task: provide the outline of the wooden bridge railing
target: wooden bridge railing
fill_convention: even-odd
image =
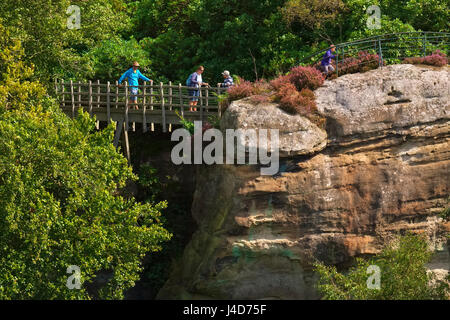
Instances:
[[[163,132],[167,132],[167,126],[173,124],[180,124],[180,120],[175,111],[179,112],[184,118],[191,121],[198,120],[203,120],[208,116],[213,114],[220,115],[217,95],[224,93],[226,89],[219,86],[215,87],[204,87],[200,88],[196,112],[189,112],[189,102],[192,97],[189,92],[192,88],[180,84],[174,85],[170,82],[166,84],[160,83],[156,84],[151,81],[138,86],[139,90],[136,103],[130,102],[131,92],[131,86],[125,82],[120,86],[117,81],[113,84],[109,82],[105,83],[98,81],[85,83],[60,80],[55,80],[55,91],[59,99],[61,107],[66,114],[75,117],[80,107],[89,112],[91,116],[95,115],[98,121],[116,121],[125,123],[125,130],[129,129],[129,123],[141,123],[144,133],[148,130],[148,123],[153,128],[154,124],[161,124]]]

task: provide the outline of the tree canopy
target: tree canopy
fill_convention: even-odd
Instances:
[[[162,242],[170,239],[171,235],[164,229],[160,220],[161,211],[167,206],[166,202],[152,203],[138,203],[133,198],[123,196],[120,191],[128,181],[136,179],[126,160],[115,148],[112,143],[114,129],[112,125],[101,131],[94,131],[95,121],[81,111],[75,121],[64,115],[55,102],[46,95],[45,88],[37,81],[26,80],[33,77],[33,67],[22,61],[23,52],[20,41],[9,39],[9,31],[0,24],[0,248],[0,299],[65,299],[122,298],[125,290],[133,285],[139,279],[140,265],[144,254],[160,250]],[[69,266],[77,266],[81,273],[82,287],[78,289],[65,286],[71,274],[66,272]],[[108,279],[101,282],[102,277]]]
[[[217,0],[139,0],[98,0],[78,1],[60,0],[54,1],[4,0],[0,9],[0,17],[13,31],[13,35],[21,40],[25,49],[25,59],[36,64],[36,75],[44,84],[49,84],[54,77],[79,80],[96,79],[113,81],[134,59],[139,59],[146,72],[156,80],[183,81],[200,63],[206,67],[205,76],[211,84],[220,80],[220,73],[226,69],[249,80],[264,77],[271,77],[289,70],[303,57],[320,48],[324,48],[332,42],[337,43],[381,33],[403,31],[447,31],[449,26],[450,16],[447,0],[390,0],[386,1],[360,0],[306,1],[290,0],[261,1]],[[366,10],[373,5],[379,5],[381,12],[381,29],[368,29],[366,23],[369,15]],[[67,25],[69,5],[79,5],[81,21],[80,29],[68,29]]]

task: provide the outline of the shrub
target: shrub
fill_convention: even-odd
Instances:
[[[260,94],[258,95],[254,95],[250,97],[251,101],[256,104],[266,103],[271,102],[271,97],[268,95]]]
[[[422,64],[435,66],[440,67],[444,66],[448,64],[448,59],[445,53],[444,53],[439,50],[434,51],[431,55],[424,57],[417,57],[405,58],[403,61],[404,64]]]
[[[311,90],[314,90],[318,88],[323,84],[324,80],[324,75],[320,71],[313,67],[307,67],[299,66],[291,69],[291,70],[288,76],[291,83],[294,84],[297,89],[300,90],[307,88]]]
[[[244,80],[242,79],[239,84],[235,85],[231,87],[227,90],[228,96],[230,101],[238,100],[247,97],[251,96],[253,93],[253,84],[249,81]]]
[[[376,54],[371,54],[366,51],[360,51],[356,57],[349,57],[343,60],[339,65],[339,75],[349,74],[361,72],[366,72],[370,70],[377,69],[380,64],[380,57]]]
[[[433,253],[428,247],[426,240],[420,236],[408,234],[389,244],[380,254],[369,260],[358,258],[355,266],[350,269],[348,273],[344,274],[337,272],[336,268],[327,266],[321,263],[315,264],[315,269],[319,275],[318,288],[324,299],[329,300],[366,300],[370,299],[383,300],[402,300],[447,299],[450,290],[448,283],[444,280],[439,280],[431,273],[427,272],[426,264],[430,262]],[[367,284],[369,275],[367,271],[370,265],[379,266],[381,273],[380,290],[369,289]]]
[[[277,96],[280,102],[280,108],[285,111],[291,114],[296,114],[307,115],[312,113],[317,110],[314,93],[309,89],[303,89],[300,93],[292,83],[288,83],[281,87],[277,94]]]
[[[285,84],[290,83],[290,77],[286,75],[282,75],[274,79],[270,82],[271,87],[276,91],[279,91]]]

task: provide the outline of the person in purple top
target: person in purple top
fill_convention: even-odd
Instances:
[[[329,50],[327,50],[323,57],[321,64],[323,70],[327,76],[328,76],[330,72],[334,72],[335,69],[334,68],[331,64],[331,60],[336,58],[336,56],[332,54],[336,50],[334,45],[331,45]]]
[[[135,109],[138,109],[137,102],[137,96],[139,91],[138,88],[139,83],[138,82],[139,79],[146,81],[151,81],[150,79],[145,76],[138,70],[139,68],[139,63],[136,61],[134,61],[131,68],[126,71],[120,78],[118,82],[119,86],[122,86],[122,82],[127,78],[131,90],[131,94],[129,99],[129,103],[135,105]]]

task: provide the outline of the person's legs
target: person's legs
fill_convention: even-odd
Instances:
[[[190,99],[189,104],[190,109],[191,113],[193,111],[194,99],[194,91],[192,90],[190,90],[188,91]]]
[[[325,78],[328,78],[332,72],[333,73],[335,71],[334,67],[330,64],[330,65],[323,66],[325,75]]]
[[[194,105],[193,111],[197,111],[197,108],[196,108],[198,101],[199,94],[199,90],[194,90],[193,93],[194,98],[193,99],[193,107]]]
[[[134,109],[138,109],[137,102],[138,88],[131,88],[131,95],[129,101],[129,103],[133,105]]]

